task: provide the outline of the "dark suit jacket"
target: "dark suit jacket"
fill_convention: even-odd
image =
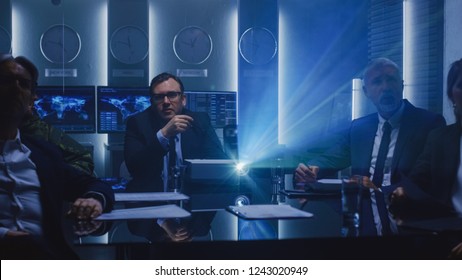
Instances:
[[[452,189],[455,182],[460,161],[460,139],[462,131],[460,123],[457,123],[432,131],[428,137],[424,151],[418,159],[416,164],[409,175],[409,181],[407,180],[402,184],[410,201],[410,203],[407,208],[410,212],[403,214],[416,215],[430,217],[447,216],[455,213],[451,200],[452,196]]]
[[[163,159],[167,152],[162,147],[157,138],[156,133],[162,128],[162,124],[151,107],[144,111],[129,118],[127,122],[124,153],[126,165],[133,179],[127,186],[127,191],[163,191],[162,175],[163,165]],[[183,113],[191,116],[194,120],[193,127],[182,134],[181,139],[181,146],[183,159],[224,159],[228,158],[224,152],[220,142],[210,122],[210,118],[206,113],[192,112],[184,109]]]
[[[369,176],[369,170],[374,142],[379,120],[377,112],[352,121],[350,128],[346,134],[338,141],[337,145],[333,147],[319,157],[308,162],[311,165],[320,165],[320,169],[319,178],[351,166],[352,170],[352,174],[357,175]],[[445,121],[443,117],[425,110],[415,107],[406,100],[404,100],[404,108],[398,137],[392,161],[392,175],[391,180],[392,184],[399,182],[403,174],[405,175],[409,173],[423,149],[429,132],[438,127],[445,126]]]
[[[351,166],[353,176],[354,175],[370,176],[369,170],[370,166],[375,135],[377,130],[379,120],[377,112],[352,121],[350,128],[344,136],[339,140],[337,145],[333,147],[320,157],[308,162],[311,165],[316,165],[320,167],[319,177],[321,178],[329,174]],[[405,175],[409,174],[417,159],[423,150],[429,132],[438,127],[445,126],[445,119],[441,116],[413,106],[406,100],[404,100],[404,109],[400,125],[399,133],[393,156],[391,168],[391,181],[392,185],[382,188],[385,197],[388,197]],[[375,228],[371,211],[366,211],[371,206],[370,197],[368,192],[364,192],[362,204],[361,235],[375,235]]]
[[[21,142],[31,150],[31,160],[36,165],[36,169],[40,183],[40,194],[43,219],[42,223],[44,236],[43,247],[48,251],[48,255],[42,257],[61,258],[75,258],[76,256],[69,247],[65,237],[63,233],[62,224],[64,212],[63,207],[65,201],[73,202],[78,198],[91,191],[100,193],[104,195],[106,201],[105,210],[106,212],[112,209],[114,201],[114,195],[111,187],[97,179],[84,173],[65,163],[58,147],[43,141],[32,138],[25,135],[21,135]],[[21,252],[11,246],[12,253],[19,258],[35,255],[27,251]],[[5,243],[11,243],[11,241],[6,240]],[[39,253],[35,256],[41,257]]]

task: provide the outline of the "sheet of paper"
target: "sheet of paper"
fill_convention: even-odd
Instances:
[[[317,181],[317,183],[328,184],[342,184],[342,183],[341,179],[321,179]]]
[[[236,163],[235,160],[227,159],[187,159],[184,161],[197,164],[234,164]]]
[[[313,217],[313,214],[308,212],[303,211],[290,206],[291,205],[263,204],[261,205],[232,206],[228,206],[227,210],[236,215],[245,219],[269,219],[292,218],[309,218]]]
[[[109,213],[104,213],[94,220],[119,220],[136,219],[140,219],[177,218],[185,218],[190,216],[191,214],[187,211],[173,204],[165,205],[157,206],[136,208],[120,209],[116,209]]]
[[[175,192],[144,192],[139,193],[115,193],[115,201],[119,202],[140,201],[170,201],[189,200],[188,196],[181,193]]]

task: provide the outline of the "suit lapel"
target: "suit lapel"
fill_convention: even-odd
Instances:
[[[451,125],[447,135],[444,135],[444,139],[442,140],[443,146],[443,155],[441,155],[444,160],[444,166],[447,167],[442,169],[447,172],[442,178],[457,178],[457,172],[459,167],[460,157],[460,148],[459,150],[460,142],[460,130],[457,123],[456,125]],[[451,187],[441,188],[442,190],[446,192],[443,197],[446,197],[450,199],[451,196],[452,185],[454,184],[454,181],[450,181],[445,183],[446,184],[451,186]]]
[[[25,145],[31,150],[30,158],[35,165],[39,180],[42,186],[47,184],[49,179],[52,177],[50,173],[52,170],[51,166],[50,166],[48,161],[46,161],[47,157],[47,156],[42,153],[41,149],[39,149],[34,141],[29,139],[23,136],[22,140]]]
[[[152,107],[149,107],[146,111],[145,120],[150,128],[152,130],[146,130],[146,133],[147,143],[152,143],[157,140],[155,139],[157,138],[156,134],[158,130],[162,128],[160,123],[159,118],[154,112]]]
[[[398,166],[399,161],[402,155],[407,154],[404,151],[407,145],[412,138],[412,136],[418,128],[418,125],[420,125],[419,121],[415,120],[415,114],[413,113],[414,107],[404,99],[405,105],[401,118],[401,122],[398,137],[394,151],[391,168],[392,172],[396,170]]]
[[[360,172],[365,174],[369,174],[369,168],[371,163],[371,159],[375,136],[377,129],[378,122],[378,118],[377,114],[373,114],[367,119],[366,119],[364,124],[358,125],[358,129],[351,132],[355,134],[351,139],[353,139],[353,144],[360,150],[356,151],[351,152],[358,155],[358,163],[361,171]]]

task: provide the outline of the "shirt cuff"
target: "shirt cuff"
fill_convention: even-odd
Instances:
[[[164,150],[168,151],[168,149],[169,139],[163,136],[162,132],[161,131],[160,129],[156,134],[157,138],[161,145]]]
[[[103,211],[103,213],[106,208],[106,200],[105,196],[102,193],[91,191],[86,193],[82,196],[85,198],[93,198],[97,200],[102,204]]]
[[[158,218],[157,220],[157,224],[160,226],[162,226],[166,220],[167,219],[162,218]]]

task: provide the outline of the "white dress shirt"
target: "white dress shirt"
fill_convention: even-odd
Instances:
[[[30,156],[31,151],[23,144],[21,143],[19,130],[15,139],[0,142],[0,235],[2,239],[9,230],[20,231],[25,231],[35,235],[42,235],[42,227],[41,223],[42,217],[42,209],[40,201],[40,184],[36,170],[35,164],[31,161]]]
[[[182,161],[183,157],[182,158],[181,141],[181,133],[180,133],[175,136],[175,141],[176,161],[176,165],[178,166],[182,165]],[[169,153],[168,153],[164,156],[163,163],[163,170],[162,174],[164,191],[167,191],[168,183],[168,175],[169,157]],[[156,135],[161,145],[165,151],[169,151],[169,139],[163,136],[163,135],[160,130],[159,130]]]
[[[373,180],[374,173],[377,159],[380,145],[383,133],[383,126],[386,121],[388,121],[392,127],[388,152],[384,167],[383,174],[383,179],[382,186],[387,186],[391,185],[391,167],[394,153],[399,133],[400,125],[402,116],[404,109],[404,104],[403,102],[400,108],[391,118],[387,120],[378,114],[379,120],[378,126],[374,140],[373,150],[372,151],[371,162],[369,170],[371,176],[370,180]],[[371,193],[372,212],[374,217],[374,221],[378,235],[382,235],[382,226],[378,210],[374,191],[370,189]],[[395,222],[390,213],[389,212],[390,225],[392,232],[397,233],[397,227]]]

